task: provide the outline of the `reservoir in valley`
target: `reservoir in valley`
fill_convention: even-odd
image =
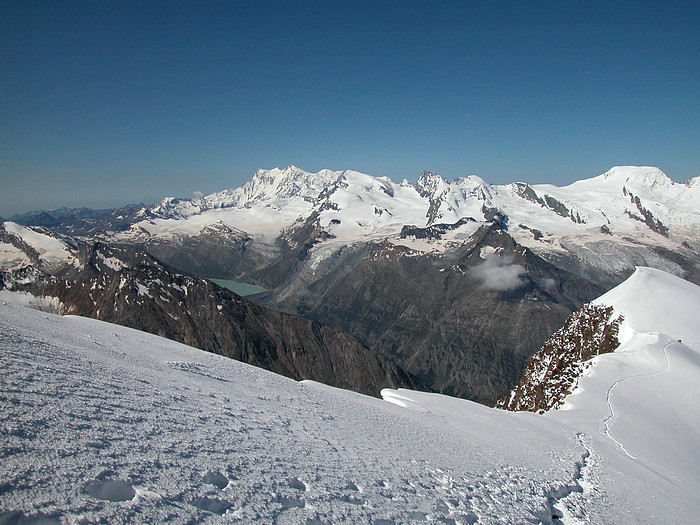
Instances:
[[[257,286],[230,280],[214,279],[209,279],[214,283],[231,291],[241,296],[250,296],[260,294],[268,291],[267,289]]]

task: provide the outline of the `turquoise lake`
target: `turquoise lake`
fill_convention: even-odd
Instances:
[[[220,286],[228,289],[241,296],[248,296],[268,291],[266,289],[253,285],[238,282],[230,280],[215,279],[211,279],[211,281]]]

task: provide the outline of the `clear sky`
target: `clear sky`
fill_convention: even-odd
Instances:
[[[619,1],[349,2],[256,1],[196,2],[82,2],[5,0],[0,8],[0,154],[0,215],[63,206],[109,207],[170,196],[191,197],[193,191],[211,192],[242,185],[256,169],[295,165],[310,171],[352,169],[378,176],[414,180],[422,170],[435,171],[448,178],[475,174],[494,184],[516,181],[563,184],[600,174],[615,164],[656,165],[678,182],[700,174],[700,1]]]

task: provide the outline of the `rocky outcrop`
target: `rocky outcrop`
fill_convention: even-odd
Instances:
[[[631,218],[645,224],[649,229],[666,237],[669,237],[669,228],[665,226],[662,222],[653,215],[651,211],[644,207],[639,197],[634,195],[625,188],[622,189],[625,196],[629,196],[631,204],[634,204],[641,216],[635,215],[637,214],[626,209],[625,213]]]
[[[618,331],[622,318],[614,314],[612,307],[588,303],[567,318],[565,325],[551,336],[537,353],[532,356],[517,386],[507,395],[497,401],[495,407],[513,411],[526,411],[542,413],[560,407],[568,395],[576,388],[579,378],[587,366],[590,359],[601,354],[612,352],[619,346]]]
[[[433,224],[429,226],[423,227],[412,225],[403,226],[399,235],[399,238],[404,239],[411,237],[417,239],[441,239],[443,235],[449,231],[457,229],[470,222],[477,222],[472,217],[466,217],[452,224]]]
[[[544,208],[547,208],[562,217],[569,218],[575,223],[582,224],[585,222],[578,213],[571,210],[563,203],[550,195],[546,194],[542,197],[539,197],[533,188],[529,184],[517,182],[514,185],[516,193],[519,197],[534,203],[538,204]]]

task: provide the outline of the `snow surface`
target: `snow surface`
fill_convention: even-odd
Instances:
[[[8,233],[13,234],[25,243],[35,249],[41,259],[50,264],[65,263],[73,264],[76,260],[65,243],[54,237],[40,233],[31,229],[12,222],[8,221],[1,224]]]
[[[0,491],[0,519],[7,523],[156,523],[358,523],[380,525],[404,523],[692,523],[700,511],[700,415],[697,403],[700,380],[700,347],[653,331],[658,326],[686,335],[684,319],[670,320],[678,311],[697,307],[698,289],[669,275],[644,269],[606,298],[622,313],[644,300],[641,283],[656,297],[676,297],[649,319],[630,313],[628,338],[619,353],[599,356],[564,409],[541,415],[505,412],[447,396],[402,390],[383,390],[384,401],[306,381],[299,383],[247,365],[134,330],[80,317],[62,317],[0,303],[0,376],[2,380]],[[659,323],[651,332],[642,332],[648,319]]]
[[[662,478],[668,487],[676,487],[679,495],[685,494],[689,501],[682,506],[697,513],[700,490],[700,340],[700,287],[669,274],[652,268],[637,268],[634,274],[623,283],[593,302],[613,307],[616,316],[623,315],[620,331],[621,346],[613,353],[596,356],[574,393],[567,398],[562,410],[549,412],[544,417],[549,420],[568,424],[590,434],[603,436],[623,454],[607,458],[609,468],[623,470],[626,458]],[[688,522],[696,521],[689,513]]]
[[[23,251],[9,243],[0,242],[0,268],[10,270],[22,267],[31,263],[31,261]]]
[[[700,287],[682,279],[657,269],[640,266],[626,281],[595,300],[594,304],[612,306],[616,312],[624,316],[623,327],[627,327],[633,331],[653,331],[662,333],[674,339],[679,339],[695,348],[700,347]]]

